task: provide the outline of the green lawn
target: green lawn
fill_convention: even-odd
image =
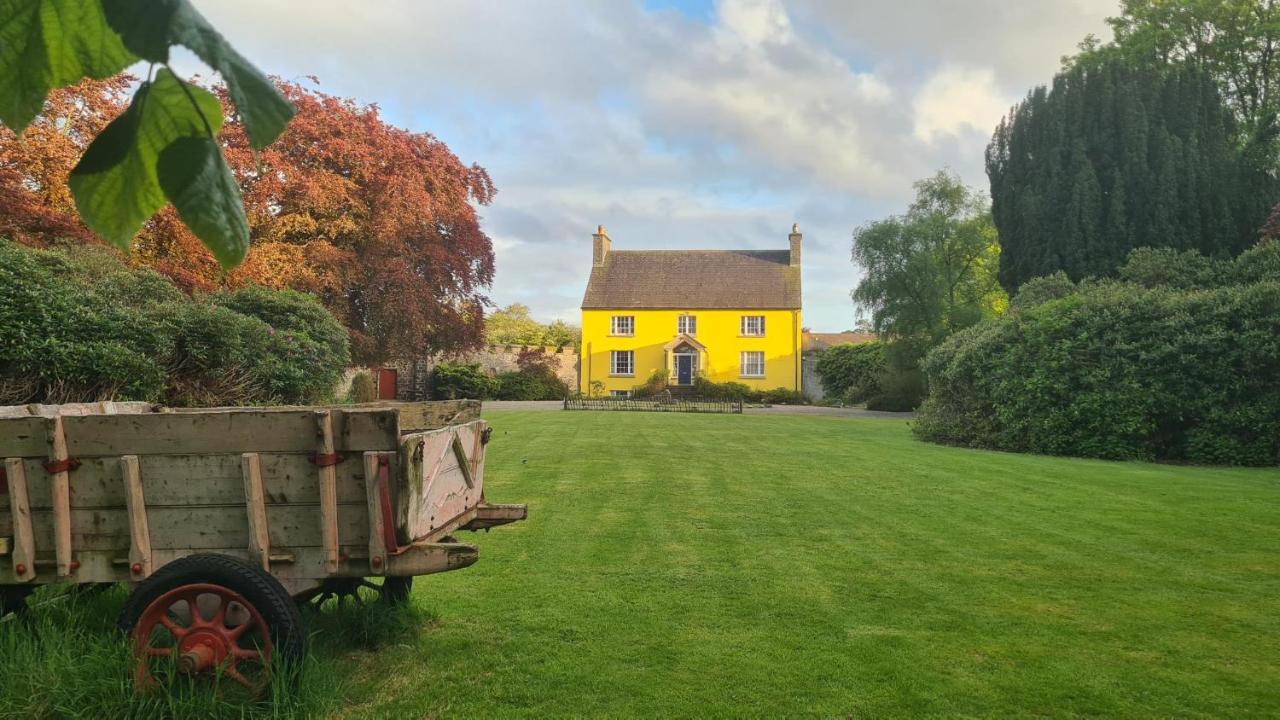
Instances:
[[[633,717],[1280,717],[1280,471],[1189,468],[1060,459],[950,449],[915,442],[904,422],[808,417],[569,413],[494,413],[486,486],[491,501],[529,503],[530,520],[461,539],[479,543],[483,560],[468,570],[419,579],[411,613],[346,635],[338,614],[319,617],[300,713],[342,718]],[[90,610],[36,610],[38,637],[0,627],[0,716],[75,716],[94,707],[98,717],[155,715],[157,705],[139,711],[121,677],[119,641],[106,630],[124,595],[121,590],[90,602]],[[366,630],[385,639],[373,650],[352,643]],[[96,674],[85,669],[85,653],[106,659]],[[192,717],[190,704],[167,712]],[[88,624],[82,636],[59,631]]]
[[[354,656],[354,676],[342,717],[564,717],[1202,716],[1280,716],[1280,473],[1081,461],[949,449],[916,442],[904,422],[827,418],[567,413],[496,413],[486,483],[492,501],[529,503],[530,520],[477,536],[483,560],[470,570],[420,580],[415,600],[439,619],[412,642]]]

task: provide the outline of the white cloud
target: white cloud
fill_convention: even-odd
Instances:
[[[861,223],[903,209],[915,180],[950,165],[972,184],[983,184],[982,149],[999,116],[1034,83],[1047,82],[1063,56],[1088,32],[1100,32],[1116,0],[967,0],[719,0],[710,23],[671,11],[649,12],[641,0],[586,3],[570,0],[386,0],[356,5],[339,0],[195,0],[234,45],[269,72],[289,78],[318,74],[322,90],[380,104],[388,121],[439,136],[465,160],[486,166],[499,189],[495,203],[481,210],[498,255],[495,302],[527,302],[542,319],[561,315],[578,304],[588,271],[590,232],[604,222],[620,247],[783,247],[791,222],[798,221],[806,235],[805,320],[818,329],[839,330],[853,324],[848,292],[857,279],[849,260],[849,232]]]
[[[946,66],[929,78],[918,92],[914,102],[916,139],[932,144],[943,136],[960,136],[966,133],[978,132],[989,139],[998,120],[1013,103],[1011,98],[1003,97],[996,86],[994,71],[990,68],[980,69]]]

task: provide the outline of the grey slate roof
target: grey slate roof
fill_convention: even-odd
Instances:
[[[800,267],[790,267],[790,251],[708,250],[649,250],[645,251],[610,251],[601,266],[593,267],[582,305],[582,309],[801,309]]]

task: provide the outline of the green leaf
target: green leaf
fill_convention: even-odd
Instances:
[[[114,75],[136,60],[107,22],[99,3],[85,0],[0,0],[0,121],[20,134],[40,111],[49,90],[74,83],[85,77],[100,79]]]
[[[124,113],[109,124],[91,144],[70,176],[68,182],[81,216],[90,229],[120,249],[127,250],[132,239],[143,225],[166,201],[155,169],[161,152],[179,138],[215,136],[222,126],[222,110],[218,99],[207,91],[183,82],[167,69],[161,69],[153,82],[143,84]]]
[[[167,45],[180,44],[188,48],[222,76],[243,123],[252,146],[259,149],[271,143],[282,132],[296,111],[273,84],[231,46],[187,0],[102,0],[109,22],[122,35],[127,46],[140,56],[160,62],[167,58]]]
[[[224,268],[229,269],[240,263],[249,247],[249,232],[239,188],[216,142],[209,137],[184,137],[173,142],[161,152],[157,168],[160,185],[188,228],[203,241]]]

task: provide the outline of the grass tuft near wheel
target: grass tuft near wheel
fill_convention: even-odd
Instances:
[[[392,606],[402,606],[409,602],[413,581],[412,577],[387,576],[382,578],[333,578],[326,580],[318,587],[296,597],[299,603],[311,609],[318,610],[332,600],[340,606],[348,602],[354,605],[363,605],[370,599],[384,602]],[[381,584],[375,581],[381,579]]]
[[[130,635],[134,651],[134,688],[141,690],[176,680],[180,676],[218,680],[222,686],[239,687],[252,698],[260,695],[270,682],[272,671],[279,668],[297,669],[305,651],[305,634],[298,610],[287,591],[273,576],[247,561],[228,556],[208,554],[188,556],[168,564],[140,584],[129,597],[118,618],[119,628]]]

